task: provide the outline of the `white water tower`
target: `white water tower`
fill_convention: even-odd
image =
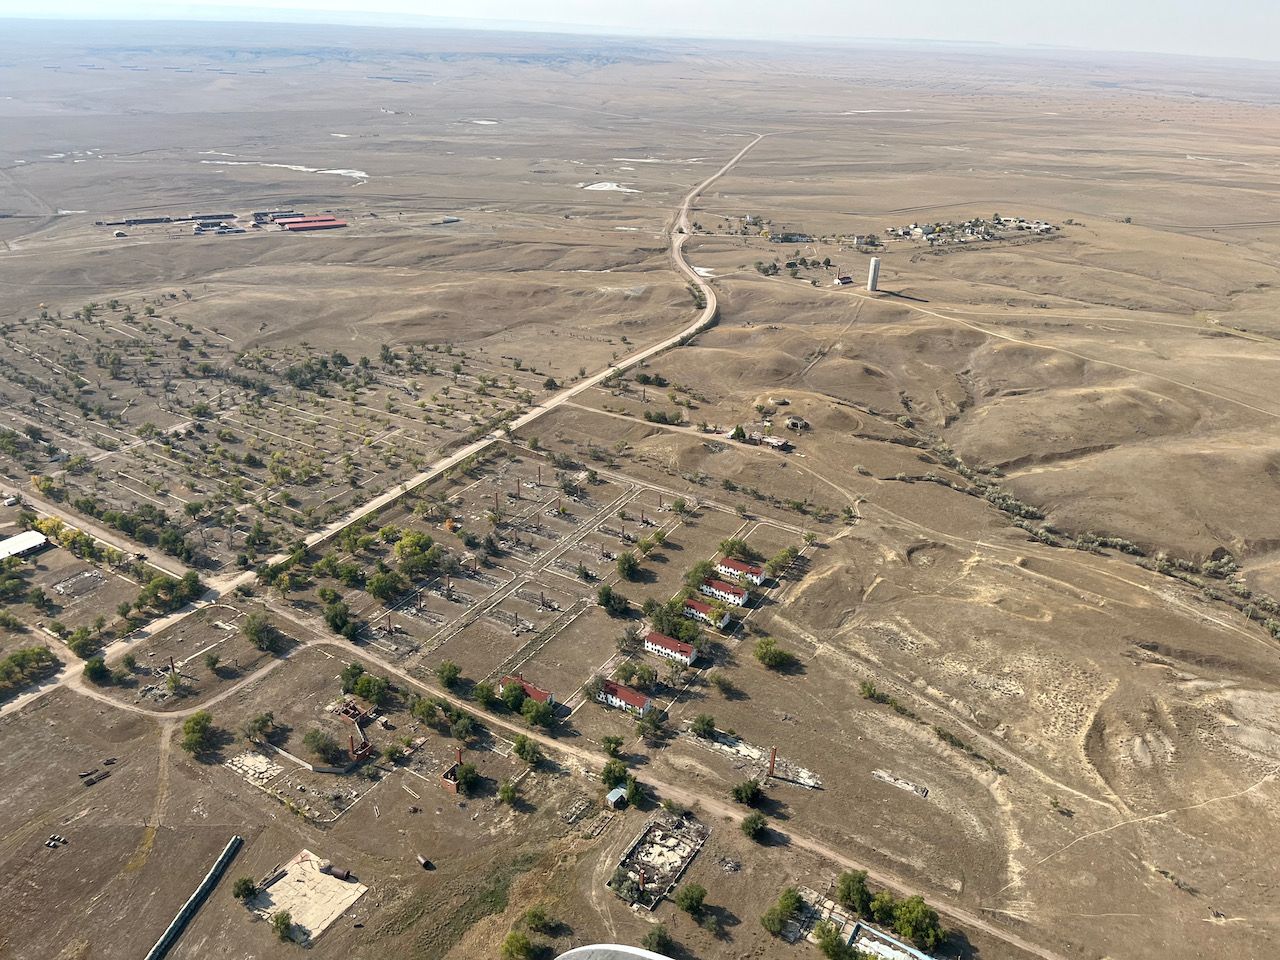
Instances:
[[[877,292],[880,266],[880,259],[873,257],[870,261],[867,285],[868,292]]]

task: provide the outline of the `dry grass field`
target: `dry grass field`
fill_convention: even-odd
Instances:
[[[195,606],[114,613],[146,588],[147,574],[58,547],[13,566],[0,654],[43,644],[61,661],[40,687],[7,693],[0,722],[0,958],[136,958],[156,940],[233,834],[246,844],[169,956],[295,957],[298,951],[231,896],[235,878],[264,878],[304,848],[350,871],[370,890],[307,948],[315,957],[488,959],[534,904],[558,921],[533,937],[553,952],[596,941],[639,942],[661,921],[679,958],[820,956],[770,935],[758,920],[787,884],[827,892],[843,869],[868,869],[873,888],[926,896],[950,934],[935,955],[993,960],[1262,960],[1280,951],[1274,896],[1280,810],[1280,167],[1280,68],[1256,63],[954,48],[820,47],[259,25],[8,25],[0,50],[0,474],[25,503],[0,509],[1,533],[49,516],[210,588]],[[732,539],[764,558],[798,552],[709,643],[698,669],[674,670],[627,639]],[[700,925],[669,902],[633,909],[605,884],[663,800],[712,828],[684,878],[705,885],[713,921]],[[656,732],[592,701],[593,680],[643,666],[662,725]],[[692,201],[682,253],[715,295],[716,324],[637,366],[623,360],[693,325],[708,295],[672,262],[683,200],[751,145]],[[771,747],[822,786],[763,776],[766,833],[749,841],[730,788],[757,775]],[[311,770],[313,728],[339,742],[362,730],[378,753],[343,774]],[[337,714],[349,663],[389,682],[380,719]],[[626,810],[604,811],[601,771],[608,737],[648,795]],[[88,629],[105,614],[105,675],[95,679],[43,622]],[[515,672],[556,697],[546,723],[483,695]],[[346,228],[295,234],[251,217],[269,209],[335,215]],[[459,746],[478,777],[469,796],[441,785]],[[231,220],[245,232],[195,235],[192,214]],[[736,427],[790,440],[788,453],[733,438]],[[199,750],[182,747],[201,710],[217,731]],[[794,658],[769,670],[754,653],[768,637]],[[251,613],[267,617],[276,649],[254,645]],[[711,716],[723,742],[692,733],[697,716]],[[864,289],[871,255],[881,258],[879,292]],[[600,600],[606,586],[629,602],[610,614]],[[33,585],[55,596],[45,612],[29,602]],[[964,234],[965,225],[996,223],[994,239]],[[245,731],[270,711],[270,737]]]

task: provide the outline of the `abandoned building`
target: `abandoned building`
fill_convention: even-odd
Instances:
[[[657,632],[651,632],[644,638],[644,650],[655,655],[689,666],[697,659],[697,652],[692,645]]]

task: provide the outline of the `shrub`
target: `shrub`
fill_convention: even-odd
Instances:
[[[235,881],[232,891],[234,897],[239,900],[246,901],[253,898],[257,893],[257,888],[256,884],[252,878],[242,876]]]
[[[436,676],[440,683],[447,689],[453,689],[457,683],[461,675],[461,670],[459,666],[451,660],[444,660],[436,669]]]
[[[83,668],[84,677],[96,685],[104,685],[110,682],[111,674],[101,656],[95,656],[86,661]]]
[[[275,652],[279,647],[279,635],[266,615],[260,612],[256,612],[248,615],[241,625],[241,632],[257,649],[268,652]]]
[[[612,789],[626,782],[628,774],[626,766],[620,759],[610,759],[604,766],[601,775],[601,781],[607,789]]]
[[[270,920],[271,925],[277,936],[282,941],[287,941],[292,939],[292,920],[289,911],[277,911],[271,915]]]
[[[182,748],[189,753],[194,754],[206,753],[215,744],[218,732],[213,723],[212,715],[207,710],[200,710],[186,719],[183,724],[182,729],[183,737],[181,743]]]
[[[670,935],[663,924],[659,924],[644,935],[641,941],[641,946],[645,949],[657,953],[666,953],[672,950],[674,944]]]
[[[707,714],[699,714],[691,723],[691,732],[697,736],[703,738],[708,738],[714,733],[715,729],[714,718]]]
[[[536,742],[521,733],[515,739],[512,752],[531,766],[537,764],[542,758],[542,753]]]
[[[886,890],[881,890],[873,898],[870,905],[871,916],[876,922],[887,925],[893,923],[896,914],[897,902],[893,894]]]
[[[912,941],[916,946],[926,951],[931,951],[941,944],[944,938],[937,912],[929,907],[921,896],[914,895],[898,903],[894,912],[893,925],[895,932],[904,939]]]
[[[867,871],[855,871],[842,873],[837,882],[836,898],[840,904],[862,917],[868,916],[871,908],[872,897],[867,885]]]
[[[768,637],[758,640],[754,649],[755,658],[766,668],[777,671],[785,670],[793,666],[797,661],[795,655],[777,646],[777,642],[773,638]]]
[[[534,947],[528,936],[522,932],[512,930],[501,943],[500,952],[501,960],[531,960],[535,955]]]
[[[758,840],[763,833],[766,827],[766,818],[758,811],[754,811],[742,820],[741,829],[744,835],[753,840]]]
[[[456,777],[457,783],[461,792],[467,795],[471,794],[479,783],[480,777],[477,769],[474,764],[467,763],[459,766],[456,771]]]
[[[303,739],[304,746],[315,756],[330,765],[335,765],[344,758],[344,751],[337,741],[329,734],[319,729],[313,728],[306,733]]]
[[[376,707],[384,707],[390,699],[390,684],[388,680],[365,672],[355,683],[354,692],[357,696]]]
[[[674,900],[677,907],[692,916],[696,916],[702,912],[707,892],[705,888],[696,883],[687,883],[677,890]]]
[[[734,786],[731,790],[731,796],[735,802],[746,805],[751,805],[758,801],[762,794],[762,789],[758,781],[753,779],[748,779]]]
[[[526,910],[521,918],[521,923],[528,929],[536,933],[548,934],[557,926],[556,922],[543,907],[536,905]]]

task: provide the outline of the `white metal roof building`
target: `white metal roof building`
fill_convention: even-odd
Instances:
[[[13,557],[21,557],[40,549],[47,545],[47,538],[37,531],[27,531],[7,538],[0,542],[0,561]]]
[[[611,944],[599,944],[574,948],[560,955],[556,960],[670,960],[663,955],[636,947]]]

